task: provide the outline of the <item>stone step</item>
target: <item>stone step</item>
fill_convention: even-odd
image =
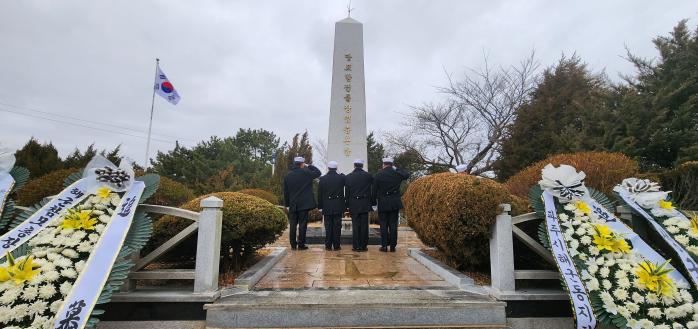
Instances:
[[[505,303],[494,300],[490,297],[454,289],[437,289],[429,290],[407,289],[348,289],[344,290],[328,289],[326,290],[290,290],[235,292],[220,299],[214,303],[205,305],[207,328],[278,328],[282,327],[311,328],[361,328],[388,327],[397,328],[457,327],[464,328],[506,328]]]

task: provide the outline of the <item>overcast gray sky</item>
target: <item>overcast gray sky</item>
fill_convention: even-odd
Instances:
[[[142,164],[154,73],[154,57],[161,58],[161,66],[183,98],[177,107],[156,98],[153,149],[164,151],[173,148],[175,139],[189,146],[212,135],[229,136],[242,127],[271,129],[285,141],[298,131],[308,130],[312,139],[326,138],[328,125],[334,22],[346,16],[346,1],[164,1],[54,1],[0,1],[0,143],[17,149],[32,136],[42,141],[52,141],[63,157],[77,146],[83,149],[93,142],[100,148],[112,148],[121,143],[125,154]],[[535,48],[542,67],[551,65],[564,53],[576,53],[596,71],[604,70],[615,81],[621,73],[633,73],[632,67],[623,59],[625,46],[644,58],[657,56],[650,39],[667,34],[680,19],[688,18],[692,30],[698,22],[698,2],[692,1],[470,1],[422,0],[416,1],[354,0],[352,16],[364,24],[367,112],[368,130],[383,132],[399,128],[400,115],[408,106],[439,99],[433,87],[445,84],[444,68],[457,76],[470,67],[480,67],[485,52],[492,64],[513,65]],[[94,127],[98,125],[69,118],[113,123],[98,130],[41,119],[36,116]]]

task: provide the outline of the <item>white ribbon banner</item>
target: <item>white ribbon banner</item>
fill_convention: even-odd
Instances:
[[[567,287],[574,310],[577,329],[591,329],[596,328],[597,322],[591,305],[589,296],[585,288],[578,271],[575,266],[572,258],[569,254],[560,227],[554,200],[552,195],[545,191],[543,197],[545,205],[546,216],[546,226],[550,244],[555,261]]]
[[[652,226],[655,231],[664,239],[680,258],[682,264],[689,274],[694,287],[698,287],[698,264],[682,245],[681,245],[658,223],[654,219],[651,215],[647,213],[644,209],[631,199],[627,193],[623,190],[617,192],[625,202],[627,204],[647,220]],[[683,217],[684,219],[688,220],[687,218]]]
[[[42,207],[30,217],[22,223],[0,237],[0,257],[4,257],[7,252],[10,252],[37,234],[49,224],[54,219],[60,217],[70,209],[78,204],[88,196],[91,189],[95,186],[94,182],[85,179],[81,179],[68,187]]]
[[[146,185],[140,181],[135,181],[124,196],[115,213],[103,233],[88,260],[84,269],[78,278],[71,291],[58,312],[54,324],[55,329],[81,329],[85,327],[98,298],[111,272],[114,263],[121,249],[132,222],[138,202]]]
[[[8,173],[0,173],[0,217],[2,216],[4,207],[6,201],[8,196],[12,190],[14,186],[15,182],[14,178]]]

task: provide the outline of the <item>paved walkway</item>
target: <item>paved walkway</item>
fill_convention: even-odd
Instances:
[[[369,245],[369,252],[351,252],[351,245],[343,245],[342,251],[326,251],[322,245],[312,245],[309,250],[301,251],[289,251],[288,255],[273,267],[268,274],[259,281],[254,288],[258,290],[278,289],[339,288],[389,288],[412,287],[427,288],[448,287],[448,283],[412,258],[407,253],[408,248],[420,248],[424,246],[414,232],[407,228],[401,228],[397,249],[394,253],[386,253],[378,251],[378,246]],[[286,233],[283,238],[278,241],[277,245],[288,247]]]

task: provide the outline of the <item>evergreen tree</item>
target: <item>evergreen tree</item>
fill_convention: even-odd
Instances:
[[[82,168],[86,166],[98,152],[93,143],[86,149],[84,153],[77,148],[75,149],[73,153],[66,157],[63,163],[63,168]],[[108,152],[105,149],[98,153],[103,156],[118,166],[122,158],[119,154],[121,145],[119,145],[112,150]]]
[[[276,194],[281,195],[283,184],[283,180],[286,174],[293,166],[293,159],[298,156],[304,157],[307,164],[312,164],[312,146],[309,140],[308,132],[306,130],[302,135],[299,133],[295,134],[290,144],[285,143],[283,148],[278,153],[274,167],[273,184],[273,189]]]
[[[47,144],[40,144],[37,140],[32,137],[24,146],[15,153],[16,161],[16,165],[27,168],[30,172],[30,177],[35,178],[56,170],[63,168],[63,164],[55,147],[50,142]]]
[[[608,105],[610,97],[610,88],[603,74],[592,74],[576,55],[569,58],[563,56],[556,65],[545,70],[542,81],[533,93],[531,100],[517,110],[517,118],[507,130],[507,138],[503,141],[499,159],[495,165],[495,172],[500,179],[505,179],[531,164],[553,154],[565,152],[572,152],[605,149],[606,131],[603,122],[612,119]]]
[[[373,131],[367,137],[367,171],[373,174],[382,168],[382,160],[385,154],[384,148],[382,144],[376,141]]]

